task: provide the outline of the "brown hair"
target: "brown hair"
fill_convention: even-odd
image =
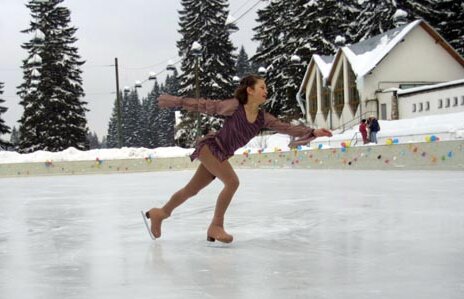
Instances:
[[[235,91],[234,95],[236,99],[238,99],[239,103],[243,105],[247,103],[248,99],[247,88],[250,87],[254,87],[254,86],[259,80],[263,80],[265,79],[260,76],[256,75],[252,74],[253,75],[248,75],[242,78],[239,85]]]

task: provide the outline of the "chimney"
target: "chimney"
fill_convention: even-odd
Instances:
[[[408,14],[406,11],[399,9],[397,9],[395,13],[392,18],[393,18],[393,23],[396,28],[397,28],[404,25],[408,23]]]

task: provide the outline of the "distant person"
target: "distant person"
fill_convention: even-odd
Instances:
[[[151,233],[156,238],[161,236],[161,222],[170,216],[173,210],[195,195],[217,178],[223,182],[224,186],[217,199],[214,215],[207,231],[207,240],[212,242],[216,240],[226,243],[232,242],[233,236],[224,231],[224,219],[225,213],[239,185],[239,180],[228,159],[233,156],[235,151],[246,144],[259,133],[262,128],[270,128],[280,133],[284,133],[300,139],[291,142],[290,147],[305,144],[317,137],[332,136],[331,132],[325,129],[314,129],[301,125],[292,125],[281,121],[263,110],[261,106],[265,103],[267,96],[267,89],[264,79],[255,75],[250,75],[242,79],[235,93],[235,98],[222,101],[200,99],[184,98],[167,95],[159,96],[159,106],[163,108],[181,107],[189,111],[195,111],[226,116],[223,127],[216,133],[212,132],[198,141],[196,148],[190,157],[192,161],[196,159],[200,160],[200,165],[191,179],[185,186],[173,194],[167,203],[162,208],[152,208],[143,215],[148,228],[147,218],[151,221]]]
[[[370,119],[369,123],[370,137],[370,142],[376,143],[377,145],[377,134],[380,130],[380,126],[377,119],[372,115],[371,115],[369,119]]]
[[[363,141],[363,144],[367,144],[369,141],[367,136],[368,136],[367,128],[366,119],[362,119],[359,126],[359,132],[361,133]]]

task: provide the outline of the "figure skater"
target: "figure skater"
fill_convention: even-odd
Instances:
[[[224,231],[224,219],[225,213],[239,185],[239,180],[228,159],[233,156],[235,151],[246,144],[259,133],[262,128],[267,128],[299,138],[291,142],[290,147],[307,144],[316,137],[327,136],[332,136],[331,132],[326,129],[314,129],[301,125],[293,125],[283,122],[261,109],[261,105],[266,102],[267,94],[265,80],[261,77],[254,75],[250,75],[243,78],[235,92],[235,98],[221,101],[200,99],[184,98],[167,95],[159,96],[159,106],[163,108],[181,107],[189,111],[195,111],[212,115],[222,115],[226,117],[222,128],[217,132],[211,132],[197,142],[196,148],[190,157],[192,161],[198,159],[200,164],[190,181],[182,188],[173,194],[168,202],[162,208],[153,208],[145,213],[145,217],[151,220],[151,232],[155,238],[159,238],[161,234],[161,223],[172,214],[173,210],[204,188],[217,177],[224,185],[217,199],[213,217],[207,232],[207,240],[212,242],[216,240],[226,243],[233,242],[233,236]]]

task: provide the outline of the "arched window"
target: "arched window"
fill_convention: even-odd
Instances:
[[[313,122],[314,122],[317,114],[318,105],[317,104],[317,82],[316,78],[315,78],[312,83],[312,84],[309,96],[309,113]]]
[[[357,88],[355,75],[351,68],[350,67],[348,72],[349,82],[349,105],[353,114],[354,115],[355,115],[359,105],[360,100],[359,99],[359,94]]]
[[[344,105],[344,84],[343,69],[341,68],[339,72],[335,87],[334,94],[334,107],[338,117],[340,117],[342,113]]]
[[[330,110],[330,89],[327,87],[322,87],[322,91],[321,108],[322,114],[324,118],[324,120],[327,120],[328,114]]]

